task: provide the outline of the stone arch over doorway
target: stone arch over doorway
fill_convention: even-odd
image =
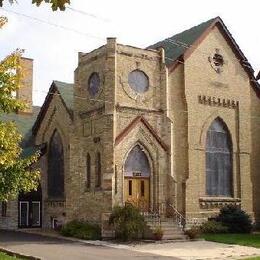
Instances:
[[[123,168],[124,182],[124,203],[130,203],[137,207],[142,211],[148,211],[150,207],[150,202],[151,172],[152,168],[147,150],[140,144],[136,143],[129,151],[124,162]]]

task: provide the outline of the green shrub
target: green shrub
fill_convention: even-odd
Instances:
[[[75,237],[80,239],[91,240],[97,240],[101,238],[101,229],[99,225],[91,223],[84,221],[74,220],[64,225],[61,230],[61,234],[64,236],[68,236]]]
[[[218,216],[217,215],[216,221],[220,222],[224,225],[228,227],[228,232],[233,233],[250,233],[252,229],[252,220],[251,220],[249,215],[245,213],[246,212],[242,210],[238,207],[233,205],[229,205],[224,207],[220,210],[220,212]]]
[[[125,241],[129,240],[138,239],[143,233],[145,227],[145,223],[144,218],[140,213],[139,209],[138,209],[130,204],[126,204],[126,205],[122,207],[118,206],[115,206],[112,211],[112,213],[110,217],[109,222],[110,225],[114,225],[115,231],[115,235],[117,239],[120,239]]]
[[[153,231],[154,239],[157,240],[161,240],[164,234],[164,232],[161,227],[162,226],[157,226]]]
[[[219,222],[212,220],[210,220],[204,223],[200,226],[200,229],[202,233],[227,233],[228,231],[228,227],[223,225],[221,222]]]
[[[194,226],[189,229],[185,230],[184,234],[185,232],[185,236],[186,235],[191,239],[195,239],[199,237],[200,237],[201,232],[199,227]]]

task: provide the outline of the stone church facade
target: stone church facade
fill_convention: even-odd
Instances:
[[[79,61],[75,73],[74,84],[70,84],[54,81],[32,127],[32,134],[35,146],[41,147],[41,157],[39,162],[41,171],[41,203],[40,226],[51,227],[75,219],[82,219],[101,222],[105,214],[111,212],[113,206],[128,203],[136,205],[144,212],[158,212],[163,215],[170,210],[181,212],[188,225],[200,223],[216,215],[220,208],[228,204],[234,204],[240,206],[250,214],[254,220],[259,221],[260,208],[257,200],[258,196],[259,143],[260,121],[259,85],[255,78],[253,69],[221,19],[215,18],[144,49],[118,44],[115,38],[108,38],[105,45],[89,53],[79,53]]]

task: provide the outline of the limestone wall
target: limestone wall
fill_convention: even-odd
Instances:
[[[231,135],[233,146],[233,176],[234,198],[229,201],[235,203],[237,198],[241,198],[241,205],[248,213],[252,214],[252,183],[250,175],[251,169],[250,161],[251,151],[251,123],[249,119],[251,102],[250,95],[251,88],[248,76],[237,59],[237,57],[217,27],[216,26],[200,44],[193,53],[186,57],[184,72],[185,76],[185,94],[187,102],[188,120],[188,133],[189,173],[186,185],[186,214],[187,218],[201,218],[211,216],[218,212],[218,208],[225,205],[225,200],[223,201],[219,198],[215,198],[215,203],[210,202],[212,198],[207,198],[205,190],[205,142],[207,130],[211,123],[215,118],[219,117],[226,123]],[[224,57],[224,64],[220,73],[217,73],[212,65],[211,56],[218,52]]]
[[[17,229],[18,227],[18,201],[16,200],[12,200],[7,203],[7,207],[6,216],[2,216],[2,211],[1,202],[0,205],[0,229]]]

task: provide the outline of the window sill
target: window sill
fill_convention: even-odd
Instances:
[[[224,206],[229,205],[233,205],[240,206],[241,204],[241,200],[240,198],[226,197],[210,197],[206,196],[208,197],[200,197],[199,200],[200,207],[203,209],[210,209],[217,208],[221,208]]]
[[[216,196],[204,196],[206,197],[201,197],[200,196],[199,201],[214,202],[241,202],[241,199],[240,198],[226,197],[222,196],[224,197],[218,196],[220,197]]]
[[[62,198],[48,198],[44,201],[49,202],[65,202],[66,199],[64,197]]]
[[[64,198],[62,199],[46,199],[45,202],[45,204],[46,202],[48,207],[57,208],[57,207],[61,208],[65,208],[65,200]]]

